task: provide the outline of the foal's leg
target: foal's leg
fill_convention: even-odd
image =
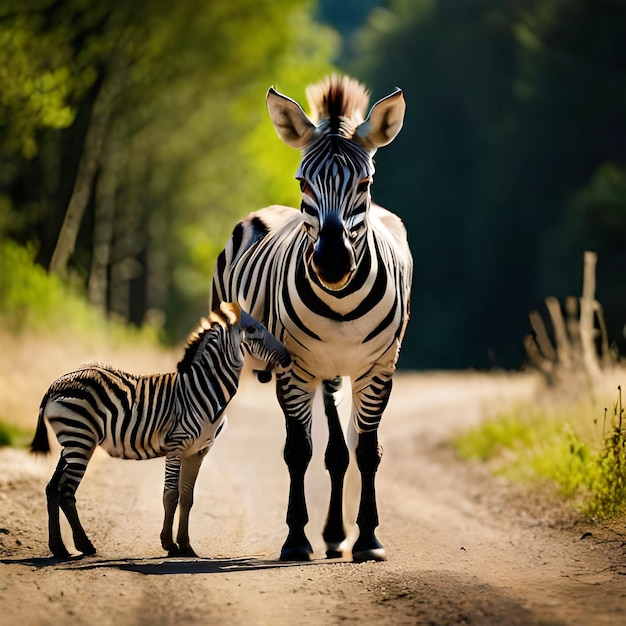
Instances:
[[[327,447],[325,453],[325,464],[330,476],[331,484],[331,494],[327,518],[323,533],[327,548],[326,552],[327,558],[337,558],[342,556],[346,537],[343,518],[343,488],[345,475],[349,464],[349,452],[346,444],[337,409],[338,397],[343,380],[339,376],[332,380],[323,381],[323,397],[326,416],[328,421],[329,435]]]
[[[197,556],[190,544],[188,531],[189,525],[189,514],[190,510],[193,505],[194,495],[194,488],[198,473],[203,460],[210,448],[207,447],[188,457],[182,459],[181,469],[179,481],[179,522],[177,535],[178,553],[183,556]]]
[[[96,552],[95,548],[84,531],[77,512],[75,494],[84,474],[87,464],[93,452],[93,447],[89,450],[64,448],[56,470],[46,489],[48,501],[49,523],[49,546],[54,555],[60,558],[69,559],[69,554],[63,543],[60,530],[59,517],[59,506],[65,515],[72,530],[75,547],[84,555],[92,555]]]
[[[173,522],[176,509],[178,504],[179,494],[178,488],[181,464],[181,457],[166,457],[165,479],[163,496],[164,516],[164,522],[160,537],[162,547],[168,552],[168,556],[178,556],[178,548],[173,541]]]
[[[65,460],[61,457],[51,479],[46,488],[47,505],[48,515],[48,530],[49,538],[48,542],[49,548],[55,557],[62,559],[69,559],[70,555],[63,542],[60,525],[60,491],[59,486],[66,464]]]

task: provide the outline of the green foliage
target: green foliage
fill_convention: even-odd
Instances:
[[[626,93],[623,43],[626,39],[626,4],[607,0],[527,0],[454,2],[390,0],[374,11],[354,43],[352,71],[368,84],[376,97],[387,94],[396,84],[404,90],[408,108],[403,130],[393,144],[376,154],[377,174],[372,192],[376,201],[399,213],[406,223],[415,258],[416,286],[412,299],[412,317],[401,358],[403,366],[424,368],[519,367],[524,355],[520,338],[529,331],[527,313],[550,294],[560,299],[579,293],[582,251],[593,248],[599,255],[597,299],[604,304],[609,337],[626,349],[623,327],[626,316],[626,301],[623,297],[623,270],[626,251],[626,224],[623,218],[623,173],[626,167]]]
[[[24,447],[29,444],[33,434],[31,431],[26,431],[15,425],[0,419],[0,447]]]
[[[272,203],[297,204],[299,190],[293,179],[299,153],[282,145],[270,124],[265,105],[265,92],[271,84],[298,97],[306,84],[330,72],[337,40],[330,30],[313,22],[311,0],[253,0],[204,2],[147,0],[141,2],[76,0],[0,0],[0,236],[36,244],[38,263],[48,267],[70,199],[82,193],[85,211],[69,271],[85,293],[116,316],[141,326],[152,310],[167,314],[166,329],[177,340],[207,308],[213,263],[237,220],[250,211]],[[94,174],[75,187],[84,162],[96,163]],[[86,142],[92,130],[100,129],[101,142]],[[96,273],[97,294],[84,287]],[[95,247],[100,251],[98,274],[94,268]]]
[[[491,459],[503,450],[515,451],[526,449],[535,445],[539,439],[545,440],[546,433],[545,429],[546,423],[544,414],[540,412],[526,416],[522,419],[519,411],[502,416],[495,420],[487,422],[479,427],[470,430],[456,441],[456,448],[463,458],[477,458],[484,462]]]
[[[67,286],[59,277],[47,274],[45,270],[34,262],[35,252],[32,247],[23,247],[9,240],[0,241],[0,317],[3,323],[17,330],[32,328],[39,330],[49,328],[54,331],[69,320],[76,324],[83,320],[82,325],[88,326],[92,316],[81,295]]]
[[[591,420],[589,416],[593,410],[588,403],[575,407],[548,410],[535,407],[519,407],[469,431],[454,440],[454,446],[461,457],[489,462],[494,472],[513,480],[537,484],[552,484],[562,496],[570,500],[585,513],[598,518],[620,515],[626,512],[626,431],[622,425],[623,415],[620,388],[618,400],[614,406],[611,423],[607,423],[606,410],[603,420]]]
[[[600,517],[623,514],[626,510],[626,431],[623,424],[624,410],[622,405],[621,388],[620,386],[618,400],[614,406],[610,432],[604,441],[604,445],[596,461],[587,485],[594,498],[586,505],[589,513]]]
[[[96,339],[107,339],[115,343],[141,342],[156,343],[162,340],[160,328],[145,326],[141,331],[105,319],[101,313],[89,307],[81,290],[57,276],[48,274],[34,259],[36,253],[32,247],[23,247],[10,240],[0,240],[0,325],[17,332],[43,331],[49,333],[73,334],[88,343]]]

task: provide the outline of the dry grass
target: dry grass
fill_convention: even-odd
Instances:
[[[21,332],[14,335],[0,327],[0,420],[23,429],[34,429],[40,402],[50,383],[58,377],[84,363],[95,361],[106,362],[131,372],[148,373],[171,371],[179,360],[182,349],[170,350],[139,340],[122,343],[118,340],[107,341],[101,337],[92,341],[70,334],[48,334],[33,332]]]

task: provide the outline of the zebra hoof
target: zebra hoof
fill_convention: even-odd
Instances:
[[[281,550],[280,559],[282,561],[310,561],[312,556],[313,550],[311,545],[304,533],[297,533],[295,536],[290,533],[286,541]]]
[[[327,559],[331,559],[342,558],[344,554],[346,548],[346,544],[345,540],[340,542],[327,542],[326,557]]]
[[[88,545],[85,545],[81,547],[77,546],[76,546],[78,550],[82,553],[83,556],[91,556],[95,554],[96,553],[96,549],[91,542],[88,542]]]
[[[168,554],[166,555],[170,558],[181,556],[181,553],[179,548],[176,544],[172,544],[168,549],[167,547]]]
[[[376,537],[372,534],[365,540],[359,537],[353,547],[352,554],[354,562],[377,561],[386,561],[386,555],[385,550]]]
[[[193,557],[197,558],[198,556],[190,545],[185,547],[179,547],[178,550],[177,556],[192,557]]]
[[[303,530],[290,532],[280,552],[280,561],[310,561],[313,553],[313,549]]]
[[[386,553],[383,547],[365,550],[353,551],[353,561],[358,563],[362,562],[371,561],[386,561]]]
[[[281,550],[280,559],[282,561],[290,561],[303,562],[310,561],[312,557],[312,549],[308,549],[305,547],[292,547],[288,548],[284,548]]]
[[[49,546],[52,553],[55,558],[59,560],[70,560],[71,556],[70,554],[63,544],[59,546]]]

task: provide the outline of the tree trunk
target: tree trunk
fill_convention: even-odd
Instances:
[[[105,312],[107,304],[108,280],[108,269],[110,261],[114,227],[117,185],[118,181],[119,159],[118,143],[113,139],[105,150],[101,164],[100,172],[95,191],[95,200],[92,259],[88,282],[88,294],[89,302],[92,306]]]
[[[96,97],[92,113],[91,121],[85,137],[83,152],[79,165],[72,193],[58,239],[49,266],[49,272],[58,274],[66,272],[69,260],[74,250],[82,219],[89,201],[102,150],[104,140],[113,108],[115,98],[119,91],[119,83],[115,75],[110,75],[105,79]]]

